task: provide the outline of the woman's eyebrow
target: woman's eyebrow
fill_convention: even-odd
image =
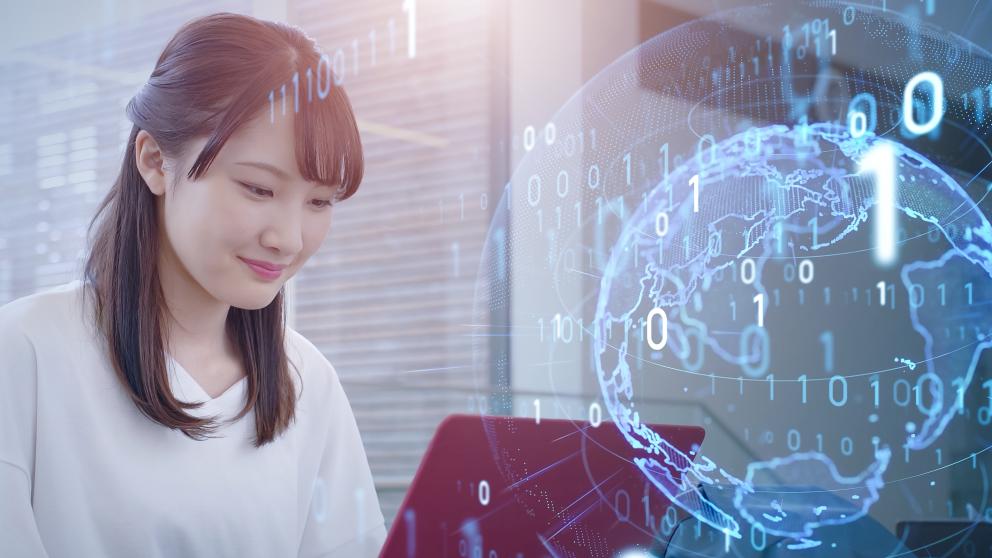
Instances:
[[[287,182],[291,182],[292,180],[289,174],[275,166],[262,162],[244,161],[242,162],[237,162],[234,164],[245,166],[254,167],[271,173],[277,177]],[[339,188],[341,184],[313,183],[313,188],[328,187],[335,189]]]
[[[272,165],[261,162],[244,161],[242,162],[237,162],[234,164],[258,168],[269,172],[279,178],[286,181],[290,180],[288,173]]]

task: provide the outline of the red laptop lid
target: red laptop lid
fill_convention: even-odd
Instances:
[[[444,420],[437,430],[390,531],[381,558],[523,558],[585,556],[610,558],[629,550],[663,549],[678,520],[675,509],[630,460],[633,451],[614,423],[604,422],[595,427],[585,422],[494,416],[454,415]],[[684,453],[694,456],[705,435],[701,427],[652,425],[653,429]]]

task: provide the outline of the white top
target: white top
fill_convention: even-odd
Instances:
[[[303,387],[292,426],[272,442],[260,448],[253,447],[254,411],[221,429],[218,437],[198,442],[146,418],[129,399],[102,350],[91,315],[91,296],[83,302],[83,282],[74,282],[0,306],[0,557],[35,557],[185,557],[375,557],[385,538],[384,522],[356,422],[334,368],[312,344],[294,330],[286,328],[287,355],[300,371]],[[179,400],[206,402],[190,414],[232,417],[244,406],[246,379],[212,399],[178,363],[167,356],[172,391]]]

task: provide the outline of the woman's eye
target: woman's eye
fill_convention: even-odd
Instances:
[[[272,193],[272,191],[264,188],[262,188],[245,183],[242,182],[241,185],[254,195],[263,196],[270,196]]]
[[[239,182],[240,185],[254,195],[264,197],[270,197],[273,195],[273,191],[268,189],[256,186],[243,182]],[[321,209],[328,208],[334,205],[335,200],[319,199],[315,199],[312,201],[313,205]]]

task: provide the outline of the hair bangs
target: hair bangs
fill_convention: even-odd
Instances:
[[[212,119],[205,125],[209,128],[212,124],[213,129],[209,134],[208,140],[199,153],[187,174],[187,178],[195,180],[205,174],[231,136],[245,123],[253,118],[257,118],[268,112],[268,103],[264,102],[268,90],[274,90],[279,87],[281,74],[278,70],[278,64],[273,63],[259,71],[258,81],[262,83],[272,83],[272,88],[258,87],[246,87],[239,95],[224,99],[228,106],[215,112]]]
[[[295,118],[295,152],[301,175],[307,180],[337,188],[334,200],[339,201],[349,198],[357,191],[364,175],[364,162],[360,134],[347,96],[342,88],[332,85],[326,97],[320,100],[316,94],[308,103],[301,94],[300,109]]]

